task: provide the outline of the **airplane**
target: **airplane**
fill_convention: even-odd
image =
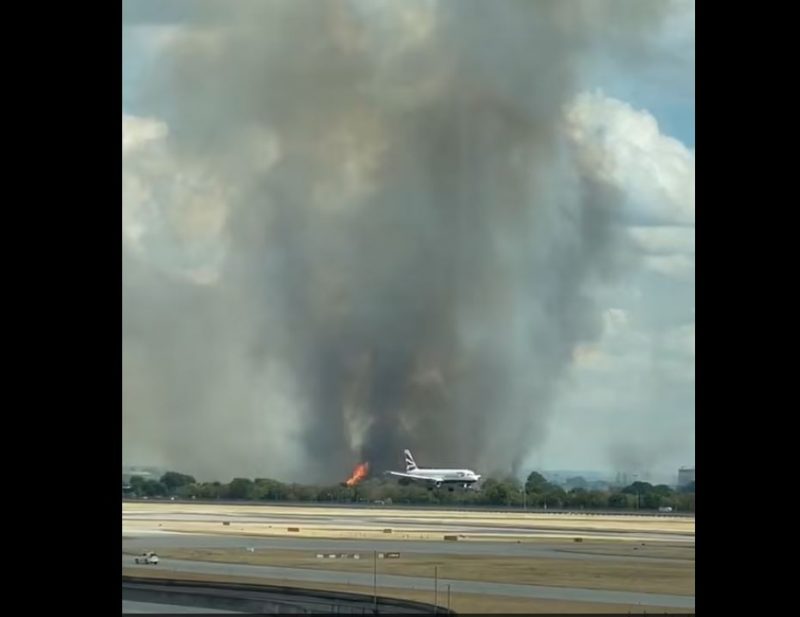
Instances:
[[[433,483],[429,490],[434,487],[439,488],[446,484],[450,485],[455,484],[467,489],[480,480],[481,476],[468,469],[436,469],[418,468],[409,449],[404,450],[406,466],[406,472],[389,471],[386,473],[400,478]],[[447,487],[452,492],[453,487]]]

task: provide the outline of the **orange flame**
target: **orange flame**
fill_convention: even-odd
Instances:
[[[354,486],[366,478],[369,470],[369,464],[367,461],[356,466],[350,478],[345,483],[349,488]]]

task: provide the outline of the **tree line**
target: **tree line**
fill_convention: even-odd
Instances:
[[[677,490],[667,486],[638,481],[627,486],[601,490],[593,490],[581,487],[566,489],[549,482],[539,472],[532,472],[524,483],[513,477],[487,478],[478,491],[449,490],[445,489],[430,490],[423,486],[379,478],[365,480],[353,488],[342,485],[319,486],[287,483],[265,478],[235,478],[230,483],[210,482],[198,482],[192,476],[170,471],[157,480],[133,476],[128,484],[123,486],[123,496],[138,498],[170,498],[206,500],[239,500],[288,502],[375,503],[413,505],[473,505],[542,508],[551,509],[585,509],[654,510],[668,507],[678,512],[694,512],[695,500],[694,482]]]

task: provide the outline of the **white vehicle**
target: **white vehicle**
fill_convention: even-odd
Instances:
[[[386,472],[389,474],[399,478],[425,482],[431,484],[430,488],[434,487],[439,488],[445,485],[452,485],[447,488],[452,491],[453,485],[460,486],[467,489],[479,481],[481,477],[473,471],[468,469],[427,469],[417,467],[410,450],[404,450],[406,466],[406,473],[393,471]]]
[[[135,557],[134,564],[152,565],[157,565],[159,561],[158,557],[155,553],[151,551],[152,552],[146,552],[139,556]]]

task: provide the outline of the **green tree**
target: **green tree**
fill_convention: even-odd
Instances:
[[[191,476],[171,471],[166,473],[161,477],[160,482],[166,487],[167,491],[171,493],[182,487],[195,483],[195,478]]]
[[[674,501],[678,510],[685,512],[694,512],[695,502],[694,504],[695,493],[680,493],[674,497]]]
[[[586,507],[587,503],[587,491],[582,488],[574,488],[567,493],[565,501],[566,501],[565,505],[576,507]]]
[[[294,500],[301,501],[316,501],[318,490],[313,487],[305,485],[293,484],[292,483],[290,491],[294,496]]]
[[[663,498],[672,496],[674,492],[668,485],[661,484],[653,487],[653,491],[652,492],[659,496]]]
[[[614,493],[609,496],[608,501],[609,507],[614,508],[627,508],[629,504],[628,494],[618,493]]]
[[[543,505],[548,508],[562,508],[566,502],[566,493],[562,488],[552,485],[551,485],[547,492],[543,495]]]
[[[534,471],[530,473],[525,483],[525,489],[527,493],[545,493],[551,486],[544,477],[539,473]]]
[[[660,507],[670,507],[674,509],[678,508],[678,502],[674,495],[667,497],[660,497]]]
[[[443,489],[435,492],[435,494],[437,503],[441,505],[453,505],[458,503],[458,496],[455,490]]]
[[[212,483],[202,483],[195,486],[195,494],[198,499],[216,500],[222,497],[224,487],[218,482],[214,482]]]
[[[623,493],[636,495],[637,493],[641,495],[647,494],[653,492],[654,487],[648,482],[637,481],[622,489]]]
[[[282,483],[273,479],[257,478],[254,483],[252,498],[259,500],[282,501],[287,500],[289,492],[289,487]]]
[[[435,503],[436,499],[434,491],[418,485],[413,484],[399,488],[397,502],[405,504],[428,504]]]
[[[173,491],[172,492],[174,495],[183,499],[191,498],[194,495],[196,498],[196,484],[192,483],[187,485],[181,486]]]
[[[226,497],[233,499],[253,499],[254,485],[251,479],[243,478],[235,478],[230,483],[226,492],[225,493]]]
[[[482,490],[484,503],[491,505],[505,505],[508,500],[509,490],[507,485],[495,478],[489,478],[484,482]]]
[[[694,493],[695,491],[695,481],[693,481],[681,487],[680,486],[679,492],[684,493]],[[131,482],[132,484],[133,479],[132,477]]]
[[[603,509],[608,507],[609,503],[609,496],[607,492],[594,490],[587,493],[586,503],[587,507],[594,509]]]
[[[144,486],[146,481],[143,477],[139,476],[134,476],[130,478],[129,483],[131,487],[131,493],[137,496],[141,496],[145,494],[144,491]]]
[[[353,490],[345,486],[337,485],[331,488],[331,491],[334,497],[337,502],[344,503],[352,501],[353,495]]]
[[[158,497],[165,496],[167,491],[165,486],[161,482],[154,480],[145,480],[141,487],[143,495],[149,497]]]
[[[588,483],[581,475],[576,477],[568,478],[566,481],[566,486],[571,488],[588,489]]]
[[[662,497],[655,492],[651,491],[642,495],[640,499],[640,507],[644,509],[655,509],[659,508],[662,504]]]

